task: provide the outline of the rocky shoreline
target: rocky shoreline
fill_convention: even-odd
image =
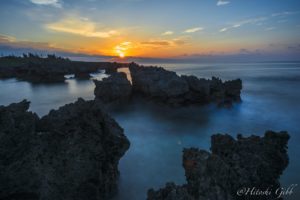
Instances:
[[[288,132],[281,132],[277,133],[272,131],[267,131],[263,137],[256,136],[252,136],[245,138],[238,134],[237,141],[230,136],[218,134],[211,137],[211,152],[194,148],[186,149],[183,150],[183,163],[187,184],[178,186],[173,183],[167,183],[165,187],[156,191],[150,188],[147,200],[225,200],[227,199],[232,200],[238,199],[257,200],[282,199],[276,189],[280,188],[279,177],[288,165],[289,161],[287,151],[287,145],[289,138]],[[241,190],[246,188],[246,190],[254,188],[257,190],[264,191],[269,190],[268,194],[251,194]]]
[[[34,113],[28,111],[29,106],[29,102],[25,100],[19,103],[15,103],[5,107],[0,105],[0,199],[13,200],[41,200],[60,200],[107,199],[117,192],[117,182],[119,174],[118,167],[119,160],[127,150],[130,144],[124,133],[123,129],[109,116],[102,109],[102,104],[97,101],[86,101],[82,99],[78,99],[75,103],[68,104],[56,110],[51,110],[48,115],[40,118]]]
[[[242,81],[239,79],[223,82],[221,79],[213,77],[211,80],[205,79],[200,79],[194,76],[185,76],[187,75],[179,76],[174,72],[166,70],[160,67],[156,67],[148,66],[146,67],[132,63],[129,66],[132,82],[132,84],[128,81],[125,74],[119,73],[113,73],[110,77],[106,78],[102,81],[95,81],[96,88],[95,89],[95,95],[97,99],[102,100],[105,104],[110,104],[114,103],[119,104],[124,103],[124,100],[129,100],[138,95],[154,101],[173,106],[183,106],[195,104],[205,104],[213,102],[223,106],[230,106],[235,102],[240,102],[241,100]]]
[[[73,61],[53,55],[48,55],[48,57],[39,57],[39,56],[31,54],[27,55],[26,54],[22,57],[9,56],[0,58],[0,79],[15,78],[33,83],[47,83],[64,82],[65,78],[64,76],[70,74],[74,74],[77,79],[90,79],[90,73],[95,73],[101,70],[105,70],[109,74],[117,71],[118,68],[127,66],[128,65],[123,63],[109,62],[87,62]]]
[[[87,101],[79,99],[74,103],[65,105],[56,110],[51,110],[48,115],[40,118],[34,113],[28,111],[29,107],[29,102],[25,100],[19,103],[14,103],[8,106],[0,106],[0,199],[11,200],[49,200],[53,199],[60,200],[79,200],[90,199],[101,200],[110,199],[117,193],[119,172],[118,167],[118,162],[128,149],[130,144],[121,127],[108,115],[101,109],[105,106],[98,100]],[[168,182],[165,187],[156,191],[152,189],[149,190],[147,200],[200,200],[209,199],[213,200],[238,199],[280,199],[274,189],[266,196],[236,195],[240,188],[258,188],[265,191],[269,187],[280,188],[279,178],[289,163],[287,148],[289,137],[288,132],[279,132],[267,131],[263,137],[255,136],[243,137],[239,134],[236,140],[228,135],[215,134],[211,138],[211,152],[194,148],[183,149],[183,165],[187,182],[185,185],[177,185]]]
[[[137,96],[142,96],[146,99],[171,106],[185,106],[196,104],[216,103],[223,106],[230,106],[235,102],[241,102],[242,81],[238,79],[224,82],[214,77],[210,80],[198,78],[194,76],[180,76],[173,72],[157,67],[146,67],[131,63],[129,67],[132,83],[128,79],[126,74],[115,70],[110,71],[110,76],[100,81],[95,80],[95,100],[87,101],[80,98],[74,103],[65,105],[56,110],[51,110],[48,115],[40,118],[34,113],[28,111],[30,103],[26,100],[6,106],[0,106],[0,200],[91,200],[103,200],[110,199],[117,192],[119,175],[118,166],[119,161],[129,148],[130,143],[119,124],[104,111],[110,106],[125,105]],[[279,132],[267,131],[263,137],[256,136],[244,137],[240,135],[235,139],[228,135],[215,134],[211,137],[211,152],[193,148],[183,149],[183,164],[187,183],[183,185],[177,185],[173,183],[167,183],[165,187],[156,191],[151,188],[148,192],[147,200],[196,200],[275,199],[281,199],[273,191],[267,196],[257,196],[237,195],[237,191],[244,187],[255,187],[264,190],[269,187],[280,188],[279,178],[289,163],[287,148],[289,137],[288,132]],[[84,77],[84,73],[76,76]]]

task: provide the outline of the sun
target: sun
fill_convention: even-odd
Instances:
[[[122,52],[120,52],[119,55],[120,58],[124,58],[125,56],[126,55]]]

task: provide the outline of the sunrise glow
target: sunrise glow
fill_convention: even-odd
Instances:
[[[124,57],[196,59],[197,58],[219,56],[232,56],[245,57],[245,55],[255,56],[258,54],[265,58],[276,58],[280,55],[292,59],[299,57],[299,46],[300,24],[298,19],[300,15],[298,1],[289,0],[268,4],[257,0],[251,1],[242,1],[192,0],[188,2],[176,0],[172,1],[123,0],[111,1],[92,1],[85,2],[77,0],[72,1],[66,0],[41,0],[37,1],[29,0],[20,1],[16,0],[1,5],[0,11],[1,19],[7,19],[1,21],[0,40],[0,45],[4,47],[4,52],[18,52],[18,49],[26,49],[26,51],[41,52],[49,51],[64,54],[80,55],[123,58]],[[243,12],[235,12],[239,10]]]
[[[125,56],[125,54],[123,53],[119,53],[119,57],[122,58],[126,57]]]

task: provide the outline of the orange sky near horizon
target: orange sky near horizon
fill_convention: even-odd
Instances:
[[[296,9],[300,2],[293,0],[288,0],[271,4],[266,1],[237,1],[191,0],[187,1],[173,0],[129,0],[99,1],[91,0],[87,1],[73,0],[17,0],[1,2],[0,13],[0,41],[1,53],[6,52],[24,51],[61,52],[99,56],[130,57],[169,58],[199,55],[265,54],[270,55],[292,55],[291,59],[299,55],[300,11]]]

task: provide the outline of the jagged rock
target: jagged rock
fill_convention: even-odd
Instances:
[[[132,79],[132,83],[134,92],[142,94],[146,96],[154,99],[158,99],[164,102],[177,103],[181,103],[181,99],[179,96],[183,95],[189,91],[189,88],[187,82],[179,77],[175,72],[168,71],[160,67],[142,67],[134,63],[130,63],[129,67]],[[175,102],[178,98],[179,102]]]
[[[148,200],[162,200],[171,195],[173,195],[172,200],[180,199],[184,199],[182,193],[174,193],[177,195],[170,194],[174,191],[178,191],[183,190],[187,190],[189,195],[195,200],[207,200],[205,199],[216,200],[253,199],[257,200],[278,199],[278,193],[275,192],[280,186],[279,180],[280,176],[288,164],[287,143],[289,139],[289,135],[285,132],[276,133],[268,130],[263,137],[256,136],[252,136],[245,138],[240,135],[236,141],[231,136],[218,134],[212,136],[211,153],[203,150],[199,150],[195,148],[184,149],[183,154],[183,164],[187,181],[187,185],[177,186],[167,187],[158,191],[149,190]],[[270,194],[266,195],[250,195],[250,193],[236,193],[243,188],[250,189],[255,188],[264,191],[269,188]]]
[[[75,74],[75,77],[81,79],[90,79],[89,73],[96,73],[100,70],[106,70],[107,73],[112,73],[117,72],[117,69],[121,67],[128,67],[128,63],[104,62],[89,62],[73,61],[53,55],[49,55],[48,57],[40,57],[36,55],[30,54],[29,56],[25,55],[26,56],[20,57],[12,56],[0,57],[0,78],[16,78],[20,80],[23,80],[34,83],[36,83],[65,82],[64,75],[69,74]]]
[[[117,73],[114,73],[107,78],[105,78],[101,81],[94,80],[94,82],[96,86],[94,91],[95,97],[97,100],[101,100],[103,103],[108,104],[117,104],[121,103],[128,102],[131,96],[132,91],[132,87],[130,82],[129,82],[125,73],[121,72]]]
[[[53,110],[47,115],[40,119],[36,114],[27,111],[29,106],[29,102],[25,101],[16,104],[12,104],[6,107],[0,105],[0,199],[15,200],[22,200],[26,199],[33,200],[74,200],[93,199],[98,200],[106,199],[116,192],[117,186],[116,182],[119,174],[117,167],[119,160],[129,147],[129,142],[123,132],[123,130],[115,121],[102,111],[101,104],[96,101],[85,101],[80,98],[77,102],[63,106],[57,110]]]
[[[117,65],[115,66],[111,66],[106,68],[105,71],[106,74],[113,74],[118,72],[118,66]]]
[[[241,100],[240,95],[242,87],[242,82],[240,79],[224,82],[220,79],[213,77],[212,80],[200,79],[194,76],[179,76],[174,72],[166,70],[160,67],[146,67],[140,66],[132,62],[129,66],[132,80],[133,89],[134,93],[139,93],[149,98],[155,99],[171,105],[179,105],[200,104],[212,102],[215,102],[221,105],[231,105],[233,102]]]
[[[149,190],[147,196],[148,194],[148,200],[155,200],[159,199],[166,200],[194,200],[194,199],[188,192],[186,187],[184,186],[178,186],[173,183],[167,183],[165,187],[166,188],[161,189],[158,191],[157,192],[152,189]]]
[[[240,98],[242,87],[242,81],[241,79],[238,79],[234,80],[226,81],[224,82],[225,94],[225,98],[230,99],[232,99],[234,101],[241,101],[241,96]]]

